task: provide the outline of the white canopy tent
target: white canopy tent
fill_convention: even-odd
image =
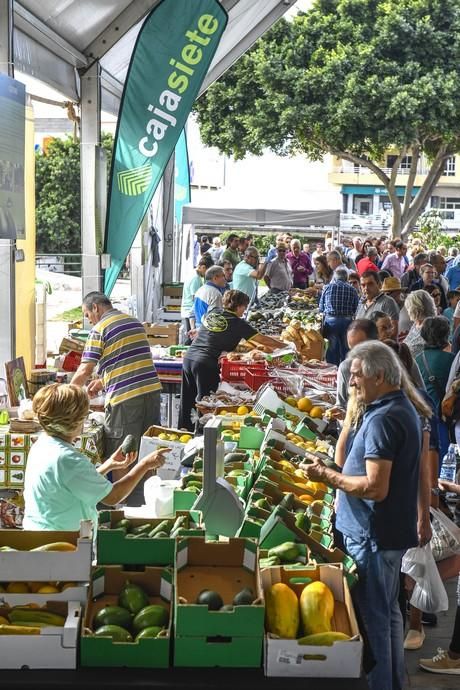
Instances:
[[[101,283],[100,257],[96,240],[96,227],[99,222],[103,227],[104,199],[97,197],[97,190],[103,177],[104,167],[100,146],[100,110],[117,114],[133,46],[143,20],[161,0],[0,0],[0,71],[13,77],[16,70],[47,84],[80,106],[81,123],[82,237],[83,292],[99,288]],[[230,16],[220,44],[202,87],[202,92],[251,46],[273,23],[295,4],[295,0],[219,0]],[[2,297],[2,314],[8,314],[0,340],[0,361],[11,360],[15,352],[14,298],[15,290],[15,243],[9,240],[0,242],[0,264],[5,267],[0,276],[0,293]],[[166,280],[172,278],[173,251],[172,242],[165,242],[163,262]],[[173,236],[173,218],[163,217],[160,223],[163,237]],[[170,198],[173,177],[170,171],[163,186],[164,194]]]

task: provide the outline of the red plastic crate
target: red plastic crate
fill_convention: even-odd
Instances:
[[[274,377],[271,376],[268,370],[261,372],[256,372],[246,369],[245,372],[244,383],[255,392],[259,390],[264,384],[269,383],[278,393],[285,393],[289,392],[285,381],[280,378]]]
[[[221,379],[230,383],[235,382],[245,382],[245,371],[247,370],[255,372],[265,372],[267,368],[265,362],[260,362],[250,363],[238,361],[230,361],[226,358],[223,358],[221,366]]]
[[[70,372],[76,371],[81,362],[82,353],[78,353],[73,351],[68,353],[67,353],[63,361],[62,370]]]

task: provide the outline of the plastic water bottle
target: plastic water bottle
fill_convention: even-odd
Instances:
[[[455,444],[450,444],[448,450],[443,459],[442,462],[440,474],[440,479],[446,481],[455,482],[456,474],[456,470],[457,460],[455,450]]]

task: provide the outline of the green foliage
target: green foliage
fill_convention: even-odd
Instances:
[[[36,191],[36,218],[37,252],[46,254],[81,253],[80,181],[80,143],[69,137],[65,139],[54,138],[49,144],[45,153],[39,150],[36,154],[36,169],[35,173]],[[108,170],[110,166],[112,152],[113,138],[110,134],[103,134],[102,143],[107,154]]]
[[[262,255],[266,255],[271,245],[275,245],[275,239],[276,235],[274,233],[270,233],[262,235],[253,233],[253,243]],[[250,229],[234,228],[235,229],[230,229],[219,234],[223,246],[225,247],[227,238],[231,234],[236,234],[239,236],[245,236],[252,233]]]
[[[410,236],[421,240],[422,246],[428,249],[437,249],[441,244],[447,248],[459,245],[460,238],[458,235],[450,236],[443,230],[444,226],[444,220],[441,213],[436,209],[432,209],[422,214],[419,219],[419,226],[417,230],[412,232]]]
[[[279,154],[303,153],[317,161],[328,152],[366,166],[367,157],[374,166],[374,171],[389,190],[396,224],[402,230],[414,225],[442,171],[447,157],[459,150],[460,94],[460,16],[458,0],[317,0],[310,11],[299,15],[290,22],[281,20],[238,61],[200,98],[195,107],[204,143],[238,159],[249,153],[259,155],[267,148]],[[395,184],[379,167],[382,156],[390,147],[413,156],[414,167],[423,153],[433,162],[429,181],[415,197],[413,202],[402,207],[394,192]]]

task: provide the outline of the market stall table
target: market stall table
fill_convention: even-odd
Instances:
[[[229,668],[201,669],[176,668],[147,670],[131,669],[82,669],[75,671],[46,671],[40,670],[2,671],[2,683],[4,687],[25,690],[31,690],[41,687],[65,689],[66,688],[85,688],[85,690],[121,689],[132,688],[155,690],[215,690],[217,686],[221,690],[233,690],[237,687],[254,690],[286,690],[287,684],[290,690],[348,690],[367,690],[368,686],[365,678],[357,679],[295,678],[266,678],[261,669],[233,669]]]

